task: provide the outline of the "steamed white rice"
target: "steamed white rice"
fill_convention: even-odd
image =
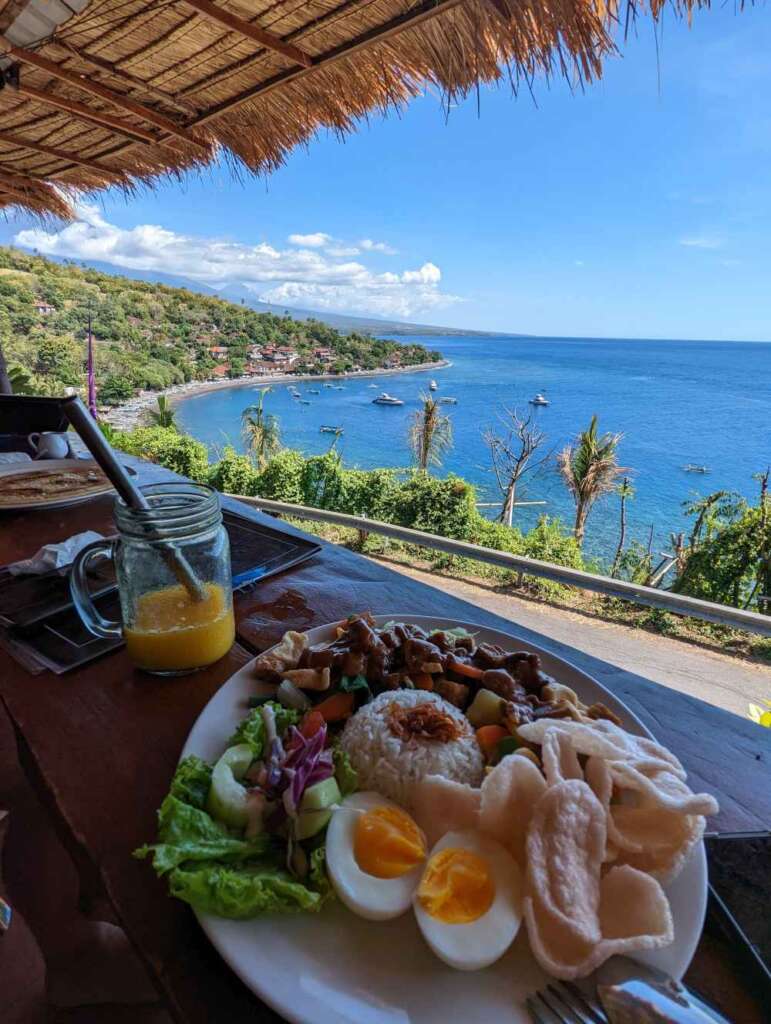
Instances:
[[[472,728],[462,712],[434,693],[414,690],[385,691],[347,720],[339,742],[358,774],[359,789],[363,791],[375,790],[406,808],[411,806],[411,793],[414,783],[429,775],[440,775],[448,779],[473,786],[480,786],[483,776],[484,760]],[[462,731],[458,738],[445,742],[414,737],[404,740],[393,734],[389,727],[389,708],[394,704],[410,707],[428,702],[439,704],[443,712],[455,719]]]

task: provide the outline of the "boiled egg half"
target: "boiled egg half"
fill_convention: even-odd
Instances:
[[[475,831],[465,830],[447,833],[431,850],[413,899],[417,922],[428,945],[438,957],[452,967],[461,970],[477,970],[492,964],[504,954],[514,940],[521,922],[521,874],[517,863],[502,845]]]
[[[409,908],[424,867],[427,851],[425,836],[411,816],[396,804],[375,792],[359,792],[345,799],[335,811],[327,829],[326,840],[326,858],[329,877],[340,900],[359,916],[372,920],[385,920],[397,917]]]

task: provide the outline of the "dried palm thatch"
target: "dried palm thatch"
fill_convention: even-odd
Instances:
[[[620,18],[616,0],[92,0],[49,0],[43,35],[35,34],[44,0],[0,0],[0,52],[4,52],[0,93],[0,206],[20,205],[37,214],[68,215],[67,191],[92,191],[118,185],[128,191],[159,176],[208,165],[224,149],[236,170],[242,165],[254,172],[269,172],[281,164],[290,150],[325,127],[343,135],[371,112],[403,105],[428,85],[438,88],[450,101],[479,85],[507,77],[515,88],[540,73],[564,75],[574,82],[587,82],[601,75],[602,59],[614,49],[608,28]],[[709,0],[669,0],[677,13],[687,13]],[[653,17],[658,17],[666,0],[638,0]],[[625,0],[627,17],[636,12],[635,0]]]

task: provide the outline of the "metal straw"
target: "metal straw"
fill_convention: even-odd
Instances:
[[[111,482],[122,499],[130,508],[146,510],[151,507],[145,496],[134,483],[117,457],[95,421],[77,395],[62,400],[62,408],[69,421],[82,440],[97,463]],[[183,554],[175,545],[169,543],[162,546],[163,557],[178,580],[186,589],[195,602],[206,600],[207,592]]]

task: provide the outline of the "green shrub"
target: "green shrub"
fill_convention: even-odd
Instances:
[[[305,460],[301,475],[302,503],[310,507],[339,510],[344,505],[345,475],[339,453],[331,451],[323,455],[311,457]]]
[[[305,463],[303,456],[298,452],[291,449],[284,449],[276,455],[259,475],[257,486],[257,492],[260,496],[273,500],[302,505],[304,501],[303,484],[303,474]]]
[[[137,428],[129,433],[121,433],[113,443],[123,451],[155,462],[173,471],[200,482],[206,482],[209,477],[208,451],[205,445],[189,436],[179,433],[176,429],[159,427]]]
[[[386,512],[388,521],[407,527],[460,540],[468,540],[473,536],[479,517],[475,504],[475,488],[454,474],[444,478],[437,478],[425,473],[415,472],[395,490]]]
[[[229,444],[225,448],[219,461],[211,465],[207,482],[218,491],[247,496],[255,496],[258,492],[259,474],[248,457],[239,453]]]

